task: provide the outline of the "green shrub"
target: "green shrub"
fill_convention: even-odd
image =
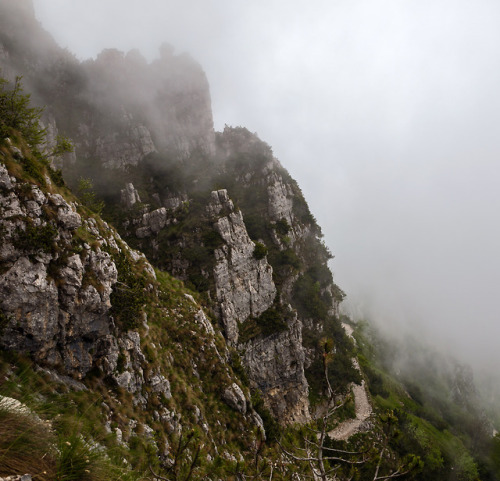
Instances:
[[[210,279],[205,276],[199,272],[190,272],[188,281],[187,286],[189,288],[197,291],[201,293],[208,291],[210,289],[211,285]]]
[[[147,300],[145,289],[146,285],[146,279],[141,275],[134,271],[131,262],[123,252],[113,257],[118,271],[118,278],[110,297],[111,303],[111,313],[125,330],[133,329],[139,326],[142,309]]]
[[[0,77],[0,137],[4,138],[8,136],[11,129],[19,131],[30,146],[35,149],[44,142],[46,130],[40,127],[40,120],[43,110],[42,108],[34,107],[30,107],[30,95],[23,94],[22,77],[17,76],[12,88],[8,88],[8,81]]]
[[[248,233],[251,239],[263,239],[268,237],[269,233],[268,231],[269,227],[266,221],[264,216],[258,214],[245,212],[244,222]]]
[[[61,135],[57,135],[56,144],[50,154],[52,156],[60,156],[66,153],[70,153],[74,151],[74,147],[71,141],[66,137]]]
[[[101,214],[104,207],[104,202],[98,199],[94,190],[93,181],[89,178],[83,178],[83,177],[79,179],[76,193],[81,203],[90,210],[95,213]]]
[[[367,377],[369,390],[372,395],[375,396],[379,395],[383,398],[388,398],[390,394],[386,388],[383,381],[383,377],[368,365],[367,364],[362,367],[364,372]]]
[[[268,251],[267,247],[263,244],[259,242],[255,242],[255,247],[253,252],[253,256],[258,260],[260,260],[266,257],[268,253]]]
[[[183,249],[183,257],[191,263],[195,264],[210,263],[213,253],[211,250],[203,246],[198,245],[194,245]]]
[[[11,317],[1,310],[0,311],[0,335],[1,337],[5,329],[9,323],[11,319]]]
[[[230,353],[230,364],[234,372],[242,382],[244,386],[249,386],[249,379],[246,370],[243,365],[240,357],[238,353],[233,349]]]
[[[239,324],[239,342],[244,343],[260,335],[267,336],[284,331],[289,328],[286,320],[289,313],[286,307],[279,304],[278,300],[276,299],[273,305],[262,313],[260,316],[247,319],[245,322]]]
[[[38,226],[33,225],[32,220],[27,218],[24,231],[22,228],[18,227],[15,234],[17,247],[26,251],[31,252],[43,251],[43,252],[48,253],[52,252],[54,248],[54,243],[58,233],[57,229],[52,224],[48,222],[44,225]]]
[[[284,318],[285,316],[283,309],[276,305],[269,308],[256,318],[256,322],[264,336],[268,336],[272,334],[286,330],[288,326]]]
[[[63,177],[62,170],[60,169],[52,169],[50,166],[48,170],[51,179],[57,187],[62,187],[66,185]]]
[[[324,320],[328,315],[328,313],[332,305],[332,300],[330,294],[327,292],[322,292],[321,286],[319,282],[314,280],[310,275],[304,274],[297,279],[293,289],[293,303],[301,315],[305,317],[317,320]]]
[[[276,263],[278,267],[288,266],[294,269],[298,270],[301,266],[301,262],[299,258],[294,250],[290,248],[279,252],[276,258]]]
[[[289,232],[291,228],[286,219],[282,218],[283,219],[278,220],[274,226],[275,229],[278,234],[282,236],[286,236]]]
[[[302,223],[307,224],[312,224],[315,229],[319,232],[319,226],[317,226],[315,217],[311,213],[309,207],[301,192],[293,197],[293,212]]]
[[[265,407],[264,402],[258,390],[254,390],[251,395],[251,399],[252,405],[255,410],[259,415],[263,422],[267,440],[269,442],[275,441],[279,438],[281,434],[281,430],[279,425],[272,415],[269,410]]]
[[[21,159],[20,162],[23,167],[25,173],[26,173],[40,185],[45,187],[46,181],[43,172],[44,169],[41,163],[34,158],[35,157],[27,156]]]
[[[204,231],[202,235],[202,241],[206,248],[211,250],[212,252],[216,249],[221,247],[224,243],[223,239],[219,233],[213,229],[209,229]]]

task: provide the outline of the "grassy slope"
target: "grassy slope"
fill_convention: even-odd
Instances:
[[[500,465],[495,461],[498,439],[490,437],[492,430],[486,426],[480,408],[466,405],[453,397],[452,389],[453,381],[450,374],[441,363],[445,360],[438,355],[427,354],[426,361],[418,355],[423,346],[415,345],[409,350],[407,345],[399,348],[395,342],[384,341],[380,334],[367,324],[360,324],[354,333],[360,350],[360,364],[367,380],[375,408],[379,412],[390,411],[395,414],[400,434],[391,441],[392,448],[398,453],[403,454],[410,452],[420,456],[424,461],[424,467],[417,479],[422,480],[440,480],[444,479],[461,480],[493,480],[500,479]],[[405,354],[413,365],[413,371],[402,367],[398,360]]]
[[[41,417],[52,421],[54,430],[41,437],[37,423],[7,410],[2,410],[0,428],[0,475],[31,471],[41,479],[132,479],[147,471],[150,463],[158,469],[157,449],[172,446],[168,455],[172,456],[180,435],[154,416],[154,412],[164,408],[177,413],[182,420],[184,441],[190,438],[190,443],[178,457],[192,458],[196,446],[203,446],[198,457],[197,470],[222,476],[235,471],[237,462],[230,460],[250,451],[258,429],[221,402],[221,390],[235,381],[241,384],[228,361],[228,352],[222,335],[208,336],[204,327],[194,319],[200,308],[187,295],[198,298],[197,294],[185,288],[182,282],[158,270],[156,282],[144,272],[141,260],[135,262],[126,254],[121,254],[108,247],[118,266],[119,277],[128,287],[121,295],[112,297],[114,316],[122,330],[133,328],[141,331],[142,348],[147,360],[146,370],[160,371],[170,380],[173,398],[166,399],[148,391],[148,405],[146,411],[134,405],[132,396],[95,371],[84,380],[89,391],[73,392],[35,372],[29,360],[10,353],[1,352],[0,395],[13,397],[25,403]],[[10,142],[24,153],[22,161],[14,156],[9,141],[1,140],[2,161],[19,182],[35,183],[45,191],[62,194],[69,201],[77,200],[65,186],[59,187],[46,179],[51,173],[47,165],[31,154],[29,148],[15,132],[11,132]],[[76,247],[81,242],[100,242],[82,226],[74,234]],[[81,464],[78,475],[60,472],[68,455],[72,469]],[[98,226],[103,226],[99,216],[80,205],[79,212],[83,218],[94,217]],[[149,324],[149,332],[136,323],[142,309],[147,313]],[[108,459],[91,449],[87,443],[105,445]],[[153,427],[154,440],[141,435],[141,424]],[[116,439],[116,428],[121,429],[127,447],[120,446]],[[114,470],[123,472],[123,458],[134,469],[118,476]],[[129,428],[131,420],[139,426],[133,431]],[[104,429],[107,420],[113,434]],[[42,453],[46,455],[30,456],[22,453]],[[211,428],[206,432],[199,426],[204,424]],[[128,315],[131,309],[135,316]],[[34,462],[43,458],[43,463]]]

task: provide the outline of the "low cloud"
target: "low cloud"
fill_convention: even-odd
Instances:
[[[272,146],[276,155],[298,180],[336,258],[332,264],[337,282],[348,292],[350,308],[387,326],[404,326],[452,349],[456,355],[479,366],[495,366],[500,360],[497,347],[500,328],[497,294],[500,288],[500,226],[497,219],[500,202],[500,147],[497,140],[500,124],[500,64],[500,4],[489,0],[478,3],[446,0],[411,2],[388,1],[288,2],[195,1],[75,0],[34,0],[38,18],[62,46],[76,53],[80,59],[94,56],[104,48],[113,47],[126,51],[137,47],[149,61],[157,55],[159,45],[166,41],[189,53],[203,65],[211,86],[216,127],[221,130],[224,124],[244,125]]]

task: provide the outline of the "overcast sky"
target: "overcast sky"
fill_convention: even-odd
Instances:
[[[336,280],[347,293],[355,312],[370,315],[387,326],[409,326],[452,348],[455,353],[474,363],[479,362],[494,368],[500,363],[500,221],[500,2],[494,0],[151,0],[34,0],[37,18],[58,42],[82,59],[95,56],[102,48],[113,47],[126,51],[136,47],[149,59],[156,57],[159,45],[165,41],[192,55],[205,68],[211,87],[215,125],[219,131],[227,124],[245,126],[272,146],[275,154],[298,181],[325,234],[325,240],[336,257],[332,264]]]

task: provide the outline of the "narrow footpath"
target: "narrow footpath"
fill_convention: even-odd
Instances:
[[[353,384],[352,387],[353,397],[354,395],[355,410],[356,418],[344,421],[333,430],[328,433],[331,439],[338,440],[346,440],[359,431],[362,424],[369,418],[372,413],[372,408],[368,396],[364,380],[360,385]],[[353,339],[353,330],[351,326],[347,324],[342,324],[347,334]],[[353,358],[353,365],[358,371],[360,370],[358,360]]]

